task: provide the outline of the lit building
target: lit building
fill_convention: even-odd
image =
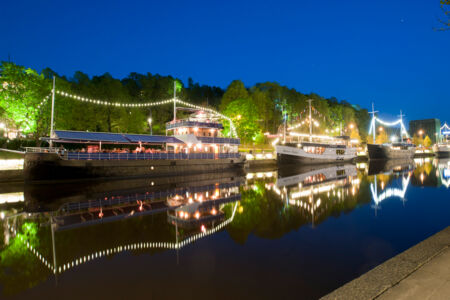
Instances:
[[[412,138],[415,135],[424,138],[428,135],[429,137],[433,143],[436,143],[440,136],[440,130],[441,124],[439,119],[436,119],[432,118],[434,119],[414,120],[410,121],[409,124],[409,131]]]

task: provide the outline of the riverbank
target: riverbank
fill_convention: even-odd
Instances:
[[[450,226],[405,251],[392,258],[359,277],[323,297],[322,299],[429,299],[445,299],[450,293]]]

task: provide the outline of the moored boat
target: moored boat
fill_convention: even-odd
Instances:
[[[450,142],[445,142],[447,143],[437,143],[433,146],[433,150],[435,154],[438,158],[449,158],[450,156]]]
[[[60,144],[60,147],[40,148],[27,148],[24,164],[24,176],[26,181],[43,182],[65,180],[77,180],[108,178],[151,177],[186,174],[193,174],[242,169],[246,160],[238,152],[239,139],[223,137],[221,133],[223,125],[204,112],[193,113],[187,120],[175,120],[166,124],[166,130],[174,134],[163,136],[137,134],[88,132],[54,130],[54,136],[46,139],[54,144]],[[80,144],[87,148],[70,151],[62,147],[64,143]],[[120,147],[120,149],[101,149],[105,145]],[[137,150],[129,150],[135,146]]]
[[[345,136],[333,137],[312,135],[312,127],[311,104],[312,100],[308,100],[309,104],[309,136],[305,135],[304,137],[309,137],[309,141],[300,141],[300,135],[299,133],[297,142],[289,142],[277,145],[275,147],[277,155],[277,162],[282,165],[295,163],[310,164],[344,162],[352,161],[357,155],[357,149],[351,146],[349,137]],[[325,138],[326,142],[322,142]],[[286,138],[286,131],[284,135]]]
[[[405,159],[410,159],[414,157],[416,147],[412,144],[400,142],[400,143],[373,144],[367,144],[368,154],[370,159],[396,159],[400,158]]]

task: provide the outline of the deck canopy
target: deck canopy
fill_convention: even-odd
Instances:
[[[134,134],[114,133],[90,132],[77,131],[55,130],[53,138],[44,138],[44,140],[51,140],[55,142],[64,143],[92,143],[115,144],[129,144],[148,143],[157,144],[174,143],[178,143],[182,144],[183,142],[175,137],[169,136],[147,135]]]

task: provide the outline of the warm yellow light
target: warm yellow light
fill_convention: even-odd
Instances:
[[[354,124],[350,124],[349,127],[351,129],[353,129],[354,128]]]
[[[380,133],[381,132],[384,130],[383,127],[380,126],[379,129]]]

